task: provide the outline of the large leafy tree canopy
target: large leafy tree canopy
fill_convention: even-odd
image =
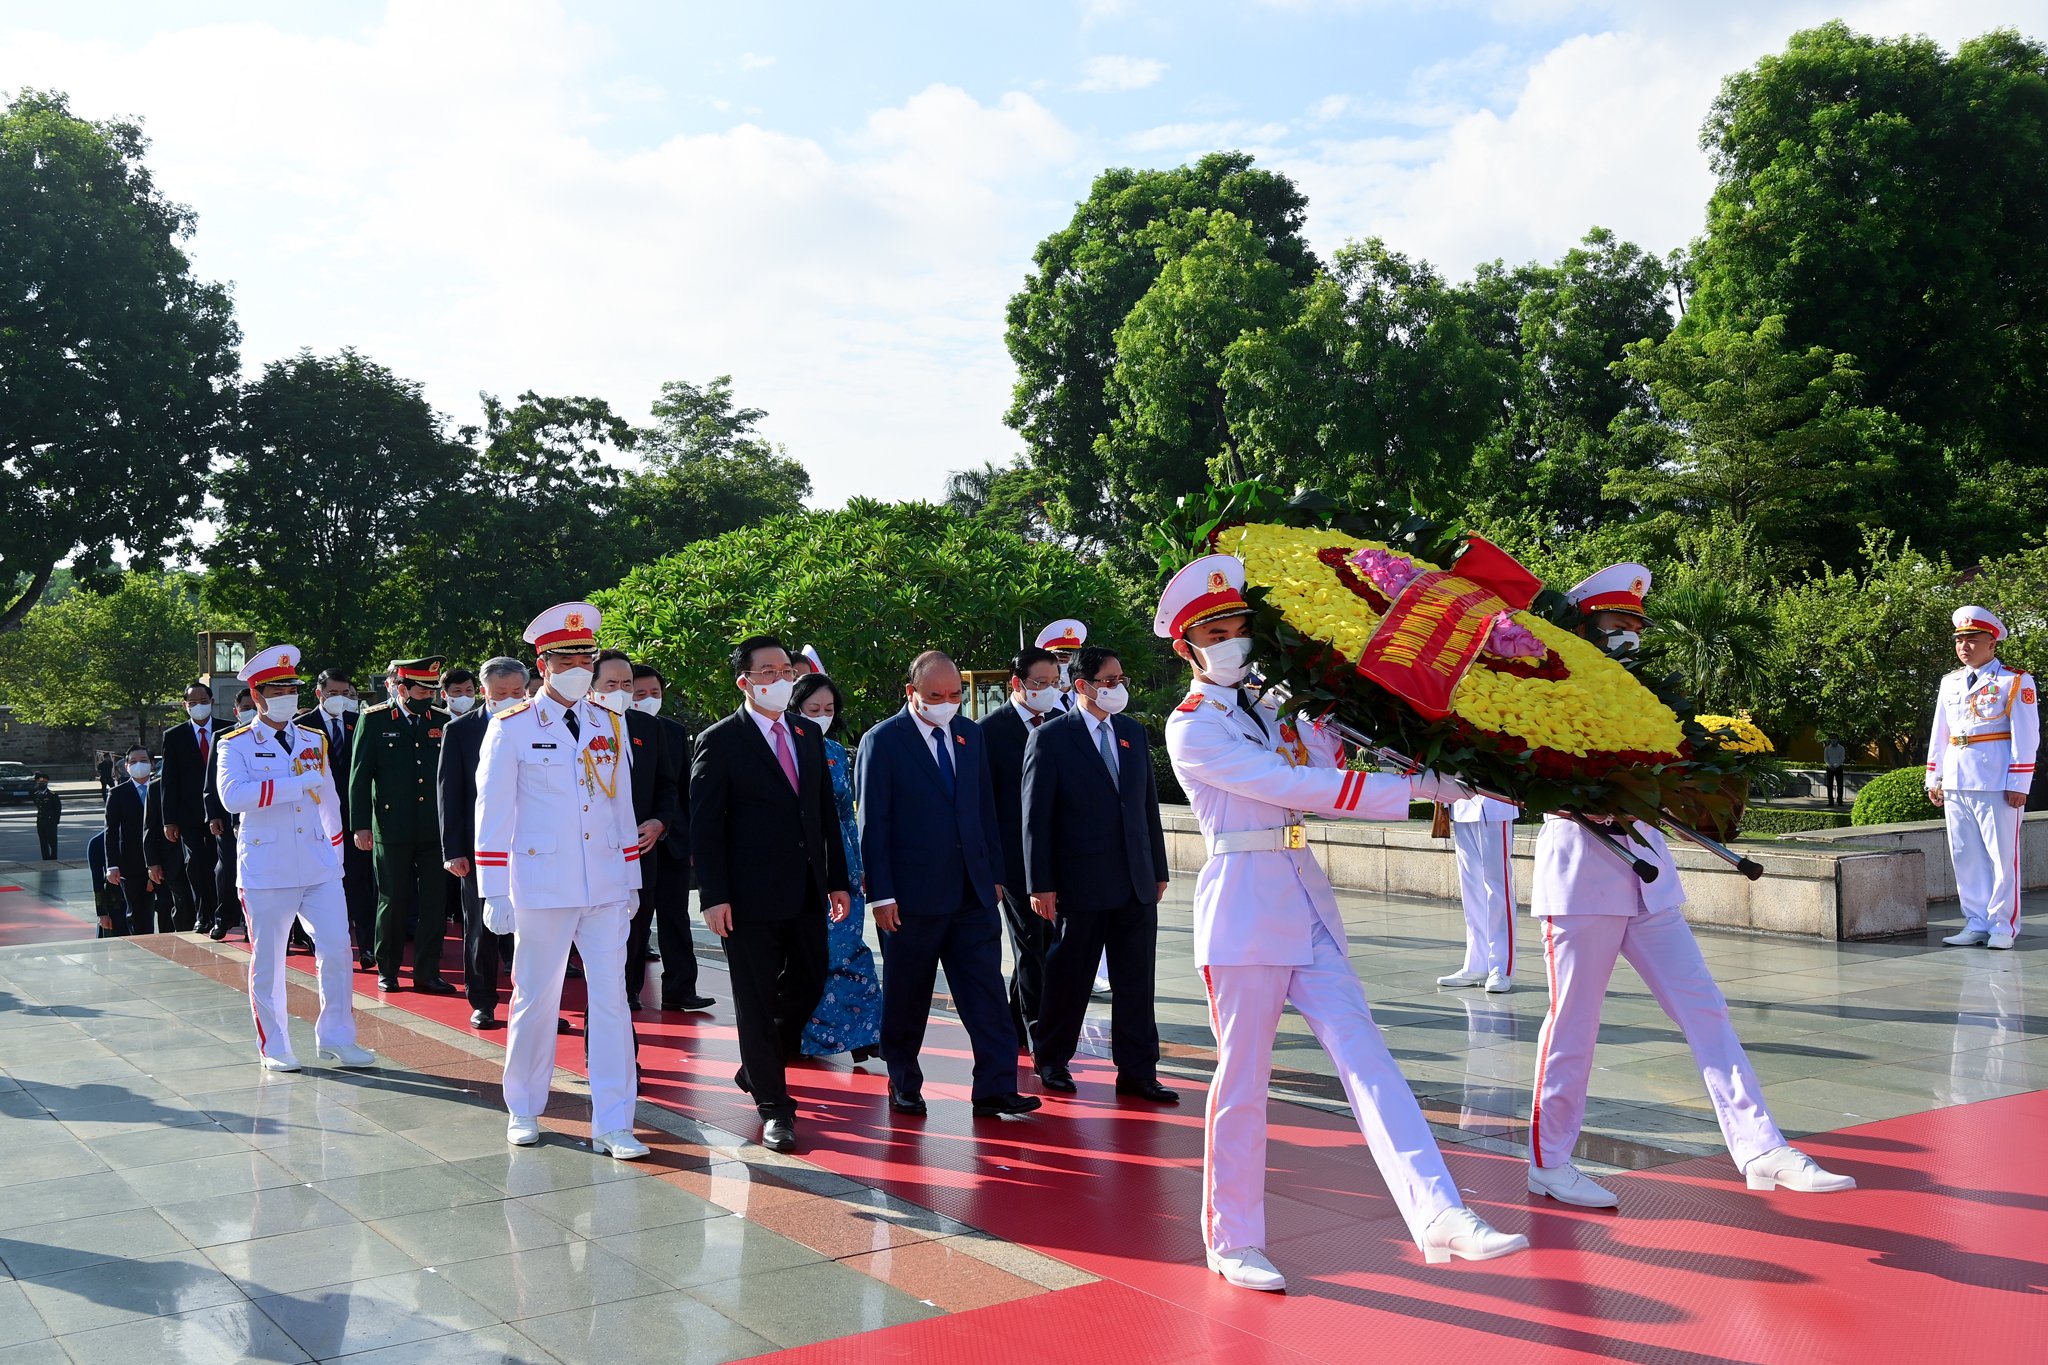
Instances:
[[[196,669],[195,637],[200,624],[194,583],[184,578],[131,573],[108,593],[74,592],[28,612],[19,630],[0,637],[0,696],[22,721],[53,727],[84,727],[99,724],[113,711],[137,712],[140,740],[149,740],[149,718],[144,709],[176,700]]]
[[[192,213],[159,195],[142,158],[148,144],[137,124],[77,119],[59,94],[24,91],[0,113],[0,527],[0,632],[17,627],[66,559],[81,576],[107,565],[117,543],[135,560],[153,561],[179,540],[202,507],[208,466],[233,414],[239,335],[225,288],[194,280],[180,243],[192,233]]]

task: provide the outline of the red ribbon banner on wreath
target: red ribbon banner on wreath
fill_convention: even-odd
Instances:
[[[1499,614],[1528,607],[1541,583],[1498,546],[1472,536],[1450,570],[1423,571],[1398,594],[1364,648],[1356,671],[1398,696],[1423,716],[1437,720],[1450,713],[1452,694],[1476,658]]]

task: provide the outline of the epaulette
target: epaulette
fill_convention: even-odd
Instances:
[[[493,719],[504,719],[521,713],[531,708],[533,701],[529,698],[507,708],[491,717]]]
[[[219,737],[222,740],[230,739],[240,734],[248,732],[253,728],[253,723],[251,724],[238,726],[226,732]]]
[[[360,715],[367,715],[393,709],[393,702],[387,701],[361,709]]]
[[[1178,713],[1190,713],[1198,710],[1204,699],[1204,693],[1197,691],[1189,694],[1174,710]]]

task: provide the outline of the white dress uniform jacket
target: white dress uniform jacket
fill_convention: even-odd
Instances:
[[[1165,724],[1167,750],[1207,841],[1224,832],[1277,829],[1296,822],[1305,814],[1362,819],[1404,819],[1412,786],[1405,776],[1348,772],[1336,766],[1337,740],[1310,725],[1265,726],[1240,706],[1234,689],[1199,682]],[[1194,900],[1194,953],[1197,966],[1306,966],[1313,962],[1312,935],[1319,921],[1338,944],[1347,941],[1330,882],[1308,848],[1239,853],[1209,859],[1199,875]]]
[[[1655,827],[1620,820],[1610,827],[1617,840],[1659,868],[1654,882],[1642,883],[1629,864],[1618,858],[1575,821],[1555,815],[1546,815],[1537,843],[1530,909],[1538,917],[1577,915],[1633,915],[1647,911],[1676,910],[1688,900],[1665,838]]]
[[[342,877],[342,815],[340,798],[329,768],[327,739],[320,731],[289,723],[280,730],[260,721],[220,736],[218,787],[223,807],[241,818],[237,842],[237,874],[242,888],[268,889],[316,886]]]
[[[1450,813],[1453,823],[1506,822],[1515,820],[1520,812],[1514,805],[1490,797],[1475,795],[1450,802]]]
[[[516,911],[625,904],[641,885],[637,826],[632,805],[629,750],[623,719],[585,701],[566,708],[544,692],[491,718],[480,752],[475,811],[475,861],[481,897],[509,896]],[[574,709],[581,734],[572,736],[563,716],[567,709]]]
[[[1940,683],[1926,766],[1926,785],[1947,791],[2028,792],[2033,779],[2039,738],[2037,697],[2034,679],[1994,658],[1978,670],[1959,669],[1946,675]],[[1968,681],[1973,670],[1977,679],[1973,688]]]

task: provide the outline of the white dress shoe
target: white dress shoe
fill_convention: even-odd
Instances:
[[[1226,1251],[1209,1250],[1206,1255],[1208,1267],[1233,1285],[1263,1292],[1285,1292],[1286,1281],[1259,1248],[1239,1248]]]
[[[1591,1208],[1609,1208],[1618,1206],[1618,1198],[1614,1193],[1587,1176],[1574,1165],[1568,1162],[1560,1166],[1545,1168],[1533,1165],[1529,1167],[1528,1188],[1531,1193],[1543,1195],[1573,1206]]]
[[[1467,987],[1480,985],[1488,980],[1488,973],[1481,971],[1459,971],[1436,978],[1436,984],[1440,987]]]
[[[1443,1264],[1454,1257],[1476,1261],[1487,1260],[1527,1249],[1530,1243],[1525,1235],[1504,1233],[1492,1227],[1467,1208],[1461,1206],[1444,1211],[1425,1230],[1422,1246],[1426,1262],[1430,1264]]]
[[[1989,935],[1985,946],[1994,950],[2008,950],[2014,947],[2015,939],[2014,935],[1993,933]]]
[[[1985,944],[1990,936],[1987,932],[1966,929],[1955,934],[1945,937],[1940,941],[1949,946],[1979,946]]]
[[[318,1049],[318,1057],[324,1061],[332,1061],[342,1068],[362,1068],[376,1065],[376,1055],[370,1050],[353,1043],[330,1048]]]
[[[1780,1188],[1797,1192],[1817,1193],[1838,1192],[1857,1188],[1854,1177],[1832,1173],[1818,1166],[1808,1155],[1786,1144],[1754,1159],[1745,1170],[1748,1187],[1753,1190]]]
[[[592,1149],[601,1154],[607,1153],[617,1160],[636,1160],[649,1154],[650,1149],[635,1138],[629,1130],[618,1130],[592,1139]]]
[[[1485,980],[1485,992],[1490,993],[1509,993],[1513,988],[1512,977],[1502,972],[1489,972]]]
[[[510,1144],[522,1146],[534,1145],[539,1142],[540,1128],[537,1118],[514,1115],[509,1120],[507,1130],[507,1139]]]
[[[266,1055],[261,1058],[262,1069],[272,1072],[285,1073],[291,1073],[300,1071],[300,1066],[295,1059],[289,1058],[272,1057]]]

